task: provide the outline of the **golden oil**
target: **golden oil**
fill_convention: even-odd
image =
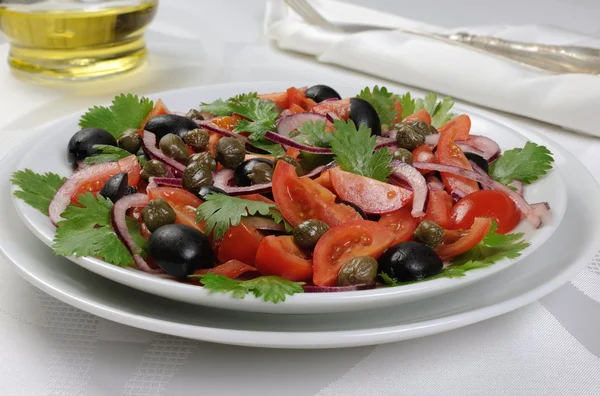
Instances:
[[[9,64],[16,70],[53,79],[66,79],[77,80],[94,78],[126,71],[138,66],[146,58],[146,48],[144,38],[144,32],[156,13],[158,0],[138,0],[137,5],[115,6],[99,9],[69,9],[29,10],[25,8],[11,8],[11,6],[0,6],[0,29],[6,36],[10,43]]]

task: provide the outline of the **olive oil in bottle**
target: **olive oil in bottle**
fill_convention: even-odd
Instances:
[[[83,3],[79,1],[63,2],[48,1],[24,5],[12,4],[0,1],[0,29],[10,42],[9,64],[16,70],[52,79],[67,79],[76,80],[89,79],[127,71],[137,66],[145,59],[146,51],[144,32],[156,13],[158,0],[116,1],[107,2]]]

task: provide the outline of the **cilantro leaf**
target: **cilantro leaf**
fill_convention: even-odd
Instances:
[[[210,103],[201,102],[202,111],[207,112],[216,116],[224,116],[231,115],[232,112],[230,106],[229,102],[224,101],[224,100],[220,98]]]
[[[125,130],[131,128],[139,128],[142,122],[152,110],[154,103],[149,99],[130,94],[122,94],[114,97],[111,107],[95,106],[87,111],[80,119],[79,124],[82,128],[88,128],[92,127],[104,129],[116,138],[117,140]]]
[[[271,302],[276,303],[285,301],[287,296],[303,292],[303,282],[293,282],[277,276],[264,276],[249,280],[243,281],[231,279],[224,276],[209,273],[201,275],[192,275],[189,277],[199,279],[203,286],[211,292],[221,292],[223,293],[230,292],[234,298],[243,298],[250,292],[258,298],[262,297],[265,302]]]
[[[407,93],[401,96],[396,95],[396,99],[401,103],[402,107],[402,114],[401,118],[404,119],[415,112],[415,101],[411,96],[410,92],[407,92]]]
[[[254,147],[265,151],[274,156],[281,156],[285,155],[285,151],[281,145],[277,143],[272,142],[266,139],[260,139],[258,140],[253,140],[250,144]]]
[[[51,201],[58,190],[67,179],[53,173],[38,174],[29,169],[14,172],[10,181],[21,189],[14,192],[14,195],[24,201],[29,205],[39,210],[43,214],[48,215],[48,208]]]
[[[284,221],[280,214],[276,205],[233,197],[215,193],[211,193],[206,197],[205,202],[200,205],[197,209],[197,222],[205,221],[207,233],[213,232],[213,236],[217,239],[223,237],[230,226],[235,226],[239,224],[243,216],[254,215],[272,216],[276,222]]]
[[[398,112],[395,108],[395,96],[384,87],[379,88],[376,84],[371,91],[368,87],[367,87],[362,90],[357,97],[365,100],[371,104],[376,111],[380,119],[382,125],[391,125],[398,115]]]
[[[444,97],[441,102],[437,102],[437,94],[429,92],[431,93],[426,94],[424,99],[417,99],[415,103],[415,111],[417,111],[424,108],[431,116],[432,120],[431,125],[438,128],[453,118],[454,114],[449,112],[454,105],[454,101],[449,97]]]
[[[95,155],[87,157],[83,160],[84,163],[89,165],[98,164],[109,162],[115,162],[121,159],[133,155],[129,152],[119,147],[108,145],[95,145],[92,147],[100,152]]]
[[[78,257],[87,256],[99,257],[109,263],[121,266],[128,266],[133,265],[133,258],[114,231],[111,221],[111,211],[113,204],[110,200],[100,195],[95,196],[89,192],[79,196],[79,205],[70,204],[61,215],[64,219],[58,223],[53,248],[56,255],[69,256],[74,255]],[[128,223],[128,227],[137,243],[143,240],[140,233],[139,226],[132,218]],[[145,243],[139,245],[142,249],[141,255],[145,255],[144,249]]]
[[[429,92],[425,95],[424,99],[419,98],[415,100],[415,112],[424,109],[431,115],[432,115],[435,109],[436,105],[437,98],[437,94]]]
[[[370,129],[364,125],[360,125],[358,131],[353,121],[346,122],[342,120],[336,120],[333,125],[337,129],[332,132],[331,149],[335,155],[335,159],[343,170],[385,182],[391,173],[391,159],[387,147],[374,152],[376,145],[377,147],[376,137],[371,135]]]
[[[499,158],[490,164],[489,173],[492,178],[500,183],[507,184],[514,180],[519,180],[526,184],[529,184],[535,181],[540,177],[546,174],[552,167],[553,158],[551,152],[545,147],[532,142],[527,142],[523,148],[517,148],[505,151]]]
[[[298,142],[311,146],[320,147],[326,148],[329,147],[332,138],[332,134],[330,132],[326,132],[326,121],[316,120],[318,121],[307,121],[302,124],[297,130],[300,135],[295,138]]]
[[[244,132],[250,132],[249,139],[256,140],[262,139],[267,131],[276,130],[276,120],[279,114],[273,102],[266,100],[262,100],[258,98],[252,98],[247,101],[242,101],[230,104],[233,113],[238,114],[246,118],[239,121],[235,126],[233,131],[237,133]]]

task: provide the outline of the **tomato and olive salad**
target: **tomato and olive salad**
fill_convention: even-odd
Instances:
[[[520,233],[509,233],[524,219],[537,229],[550,209],[547,203],[527,203],[523,196],[523,187],[549,172],[553,157],[548,148],[530,142],[502,153],[498,144],[488,137],[472,133],[469,115],[451,113],[454,101],[429,93],[422,99],[413,99],[409,93],[397,95],[380,86],[368,87],[353,97],[343,98],[330,86],[318,85],[306,88],[291,87],[284,92],[262,94],[247,93],[201,105],[187,113],[172,112],[165,103],[129,94],[117,96],[110,107],[93,107],[80,118],[80,129],[65,144],[66,157],[76,170],[67,178],[51,173],[38,174],[28,169],[15,172],[12,182],[20,188],[14,194],[48,216],[57,229],[53,247],[57,255],[97,257],[109,263],[161,275],[240,298],[249,293],[275,303],[294,293],[360,290],[438,278],[464,276],[465,271],[488,266],[504,258],[515,258],[529,245]]]

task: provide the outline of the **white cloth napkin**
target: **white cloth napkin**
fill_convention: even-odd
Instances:
[[[334,64],[398,82],[445,94],[483,106],[532,118],[600,137],[600,75],[571,74],[559,75],[545,74],[493,56],[434,40],[393,31],[371,31],[352,34],[336,33],[306,23],[281,0],[268,0],[265,28],[267,35],[275,41],[280,48],[313,55],[321,62]],[[564,45],[580,45],[600,48],[600,40],[549,26],[470,26],[450,31],[442,28],[338,1],[322,0],[310,0],[311,4],[332,23],[367,24],[390,27],[401,27],[446,33],[461,31],[491,35],[511,40]]]

